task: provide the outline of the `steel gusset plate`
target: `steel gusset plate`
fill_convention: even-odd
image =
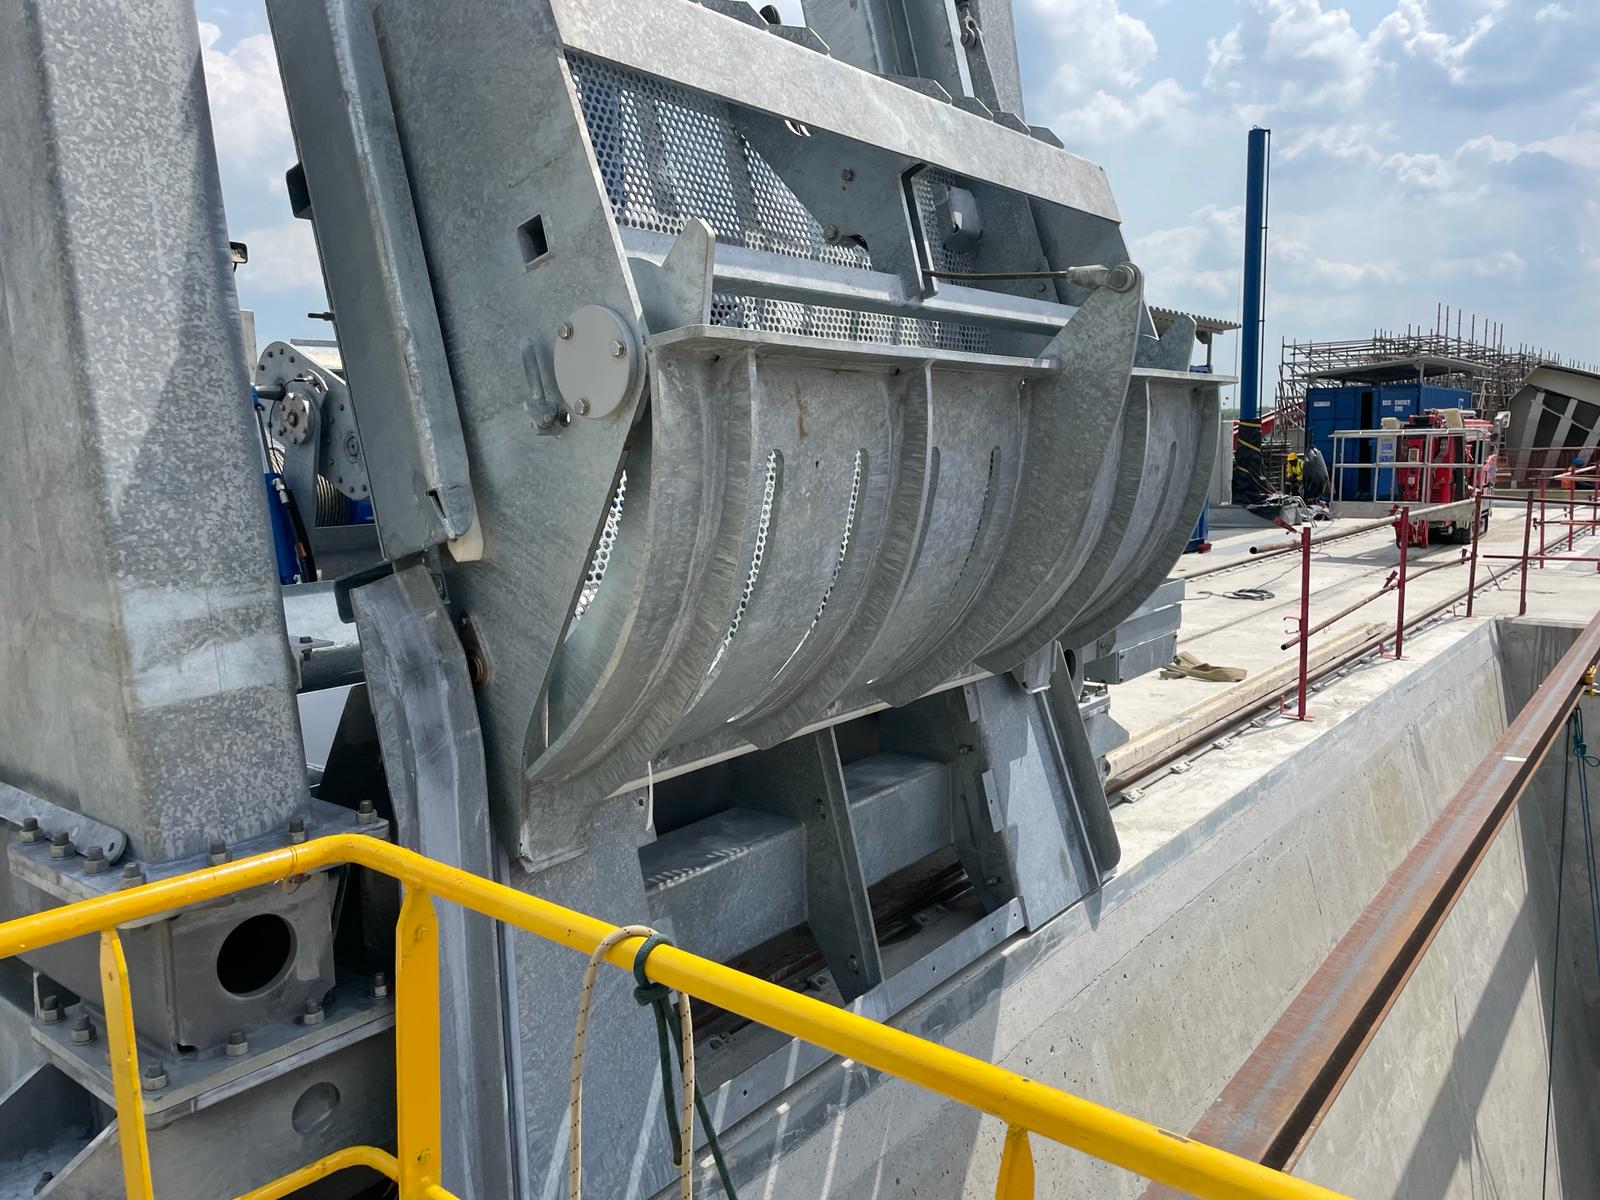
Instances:
[[[756,744],[773,744],[816,715],[849,677],[830,654],[843,642],[865,646],[883,620],[909,562],[926,465],[926,401],[914,365],[860,363],[777,349],[752,356],[753,460],[774,469],[771,505],[753,514],[741,554],[741,592],[731,605],[728,634],[717,661],[674,735],[676,740],[695,740],[731,722]],[[763,545],[759,565],[753,558],[758,537]]]
[[[1127,402],[1142,307],[1139,286],[1120,294],[1104,288],[1092,294],[1045,353],[1059,361],[1059,369],[1025,387],[1026,424],[1017,497],[1008,522],[998,530],[1004,543],[976,602],[969,604],[948,632],[911,664],[902,666],[872,685],[872,692],[893,705],[905,704],[936,687],[979,656],[1010,628],[1041,620],[1080,573],[1095,547],[1099,524],[1111,507],[1118,472],[1110,450],[1120,445],[1119,429]]]
[[[650,339],[651,404],[627,454],[625,490],[602,577],[561,647],[530,746],[539,751],[528,772],[531,817],[545,830],[574,838],[586,804],[645,774],[662,749],[705,741],[731,728],[752,746],[771,746],[821,718],[841,696],[871,694],[898,704],[936,688],[975,660],[990,671],[1008,669],[1069,628],[1098,634],[1136,605],[1181,549],[1203,498],[1217,418],[1208,382],[1183,373],[1133,368],[1141,301],[1137,291],[1095,293],[1058,339],[1052,356],[1033,360],[856,344],[722,327],[688,326]]]
[[[540,711],[544,746],[529,768],[529,806],[544,818],[564,825],[575,818],[572,790],[590,798],[602,797],[640,771],[665,743],[710,669],[727,629],[727,597],[737,593],[738,552],[747,519],[751,466],[749,366],[743,354],[652,354],[650,411],[636,431],[626,462],[627,483],[609,562],[592,599],[559,648]]]
[[[1063,645],[1080,645],[1112,629],[1132,614],[1171,570],[1189,541],[1208,492],[1220,421],[1214,382],[1187,372],[1141,369],[1134,371],[1132,405],[1147,405],[1149,431],[1138,476],[1139,490],[1121,547],[1110,569],[1096,580],[1098,586],[1090,600],[1065,627],[1058,627],[1055,620],[1067,615],[1064,608],[1022,639],[1012,650],[1020,652],[1017,662],[1049,640],[1060,640]]]
[[[635,436],[615,540],[598,590],[564,642],[544,703],[545,749],[529,769],[533,804],[550,822],[567,822],[575,800],[598,798],[641,773],[660,750],[733,727],[752,745],[773,745],[817,718],[873,657],[906,607],[940,631],[975,597],[999,543],[1021,454],[1021,381],[1051,370],[1030,360],[844,344],[702,325],[653,338],[650,413]],[[949,463],[943,496],[930,497],[930,463]],[[949,454],[935,457],[928,432],[935,411]],[[912,581],[912,565],[925,553],[926,578]]]
[[[918,658],[931,648],[975,602],[1002,546],[1020,475],[1024,429],[1021,379],[961,370],[947,363],[929,366],[929,463],[920,524],[910,572],[874,644],[859,661],[847,690],[856,690]]]
[[[997,673],[1011,669],[1053,640],[1077,646],[1116,626],[1144,601],[1177,560],[1190,537],[1209,486],[1219,415],[1211,380],[1186,372],[1135,368],[1116,458],[1118,465],[1109,511],[1101,521],[1098,540],[1078,577],[1046,615],[1026,628],[1012,630],[978,658],[979,665]]]

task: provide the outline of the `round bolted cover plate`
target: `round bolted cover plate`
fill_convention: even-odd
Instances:
[[[606,307],[590,305],[579,309],[568,319],[571,337],[556,337],[554,349],[554,367],[557,385],[568,408],[575,414],[593,419],[607,416],[623,404],[631,394],[638,376],[640,355],[631,329],[616,313]]]

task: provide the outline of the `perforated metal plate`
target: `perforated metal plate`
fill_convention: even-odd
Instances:
[[[864,270],[874,265],[866,247],[829,239],[819,223],[761,155],[739,133],[725,103],[597,60],[570,53],[568,58],[597,163],[618,225],[676,236],[690,217],[705,219],[720,243]],[[712,324],[841,340],[984,352],[989,349],[988,331],[976,326],[917,318],[888,317],[845,309],[720,293],[713,298]],[[938,187],[955,181],[941,172],[923,171],[912,182],[919,215],[930,229]],[[937,269],[967,269],[965,256],[948,254],[940,247],[934,251]]]

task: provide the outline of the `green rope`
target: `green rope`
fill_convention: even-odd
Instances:
[[[682,1029],[680,1012],[671,1004],[669,988],[651,980],[646,972],[647,957],[657,946],[673,944],[664,934],[656,933],[642,942],[635,954],[633,972],[636,982],[634,997],[637,1003],[651,1008],[655,1019],[662,1084],[662,1094],[670,1141],[680,1163],[687,1161],[693,1150],[693,1130],[682,1131],[673,1101],[671,1049],[676,1050],[680,1075],[682,1070]],[[697,1080],[694,1089],[694,1103],[724,1191],[729,1200],[739,1199],[708,1109]]]

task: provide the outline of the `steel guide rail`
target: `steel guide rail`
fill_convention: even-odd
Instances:
[[[1600,656],[1600,618],[1597,614],[1362,913],[1226,1086],[1190,1135],[1285,1171],[1297,1161],[1506,822],[1588,684],[1588,673]],[[1143,1200],[1165,1200],[1178,1194],[1164,1186],[1147,1188]]]

